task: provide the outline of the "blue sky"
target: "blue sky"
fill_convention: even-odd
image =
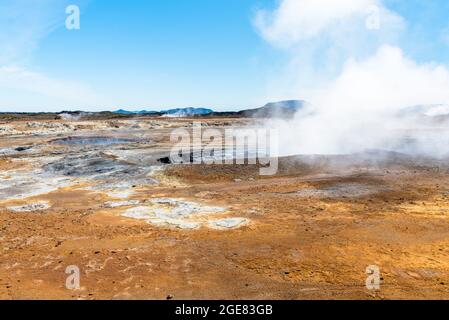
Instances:
[[[0,59],[0,111],[56,111],[64,109],[111,110],[120,108],[135,109],[160,109],[189,106],[209,106],[219,110],[232,110],[259,106],[271,100],[302,98],[295,90],[281,90],[296,78],[289,73],[295,50],[276,47],[265,40],[253,21],[260,9],[271,11],[279,5],[279,0],[138,0],[124,1],[94,0],[0,0]],[[407,27],[395,41],[411,57],[418,62],[435,61],[442,64],[449,63],[449,2],[445,0],[389,0],[383,4],[404,18]],[[65,8],[70,3],[81,7],[81,30],[67,30],[64,24]]]

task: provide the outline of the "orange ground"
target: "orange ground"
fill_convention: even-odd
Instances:
[[[109,199],[104,195],[70,187],[35,197],[30,200],[48,200],[53,207],[44,213],[11,213],[4,208],[0,209],[0,299],[165,299],[170,295],[177,299],[416,299],[449,298],[449,187],[449,175],[447,171],[405,163],[386,164],[372,167],[350,166],[343,169],[324,164],[312,167],[300,163],[292,164],[286,158],[277,177],[260,178],[252,166],[187,166],[170,167],[160,176],[162,184],[139,189],[132,199],[163,197],[183,198],[211,205],[226,206],[236,215],[250,219],[253,223],[240,229],[227,231],[204,229],[187,231],[163,228],[120,216],[121,209],[104,209],[100,204]],[[365,289],[365,270],[371,264],[381,268],[382,283],[379,292]],[[76,291],[65,289],[65,267],[76,264],[81,270],[81,289]],[[12,165],[7,159],[1,159],[0,170],[10,169]],[[367,190],[366,194],[350,194],[354,185]],[[350,192],[343,195],[338,193],[348,187]],[[19,204],[24,201],[12,201],[7,204]]]

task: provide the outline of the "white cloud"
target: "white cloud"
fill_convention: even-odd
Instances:
[[[29,102],[36,105],[28,105],[28,107],[54,108],[56,103],[60,103],[60,108],[67,107],[79,107],[93,105],[101,99],[91,90],[87,87],[81,84],[70,81],[55,79],[49,77],[44,74],[31,71],[15,66],[4,66],[0,68],[0,88],[14,93],[9,98],[7,93],[2,94],[2,98],[9,101],[16,100],[20,100],[20,97],[13,97],[18,91],[24,95],[31,94],[36,97],[43,98],[44,101],[54,101],[51,106],[40,105],[39,101]],[[10,108],[12,105],[4,106],[0,105],[0,110],[4,108]],[[15,111],[13,110],[3,110],[6,111]],[[15,105],[14,101],[12,104]]]
[[[26,0],[0,1],[0,89],[1,93],[0,104],[0,111],[47,111],[51,109],[56,110],[69,106],[78,107],[91,106],[99,101],[98,96],[85,85],[71,81],[51,77],[43,71],[36,72],[33,66],[33,52],[38,49],[40,43],[46,36],[59,27],[64,27],[64,21],[66,17],[65,7],[72,2],[68,0],[40,0],[36,1]]]
[[[40,40],[46,36],[64,21],[65,6],[70,2],[67,0],[40,0],[36,1],[24,0],[15,0],[13,1],[2,1],[0,4],[0,64],[4,64],[21,62],[26,62],[37,47]]]
[[[282,0],[278,8],[272,12],[260,11],[256,14],[255,23],[258,28],[265,39],[275,45],[290,46],[306,40],[327,34],[332,34],[337,35],[338,31],[348,31],[348,26],[351,32],[355,30],[359,32],[363,29],[368,29],[366,23],[370,18],[379,19],[379,27],[384,30],[402,28],[403,22],[401,17],[385,8],[379,0]],[[378,18],[372,16],[379,14]]]
[[[327,154],[360,152],[369,149],[383,149],[431,154],[436,155],[448,154],[449,131],[438,133],[437,138],[428,136],[430,131],[419,131],[425,125],[415,117],[410,117],[404,109],[418,105],[449,104],[449,71],[445,66],[434,63],[417,63],[410,58],[397,46],[388,44],[390,37],[405,27],[405,21],[395,13],[388,10],[379,0],[283,0],[275,11],[257,17],[263,36],[272,44],[286,46],[291,54],[290,67],[288,77],[298,80],[290,85],[297,91],[296,98],[308,100],[312,104],[300,112],[290,121],[271,120],[267,125],[279,128],[281,140],[280,150],[287,154]],[[381,13],[380,29],[373,38],[371,30],[365,29],[366,7],[377,5]],[[407,147],[403,144],[404,138],[411,133],[417,133],[415,145]]]
[[[406,22],[401,16],[385,7],[381,0],[281,0],[278,8],[270,12],[262,11],[256,14],[255,23],[263,38],[273,45],[285,49],[290,58],[285,64],[284,68],[270,78],[267,99],[274,98],[280,98],[289,99],[299,97],[304,99],[304,91],[313,89],[333,79],[339,75],[345,62],[350,58],[363,59],[369,57],[384,43],[395,44],[406,27]]]
[[[327,105],[337,101],[344,107],[354,110],[368,111],[366,110],[387,111],[414,105],[445,103],[449,103],[449,71],[442,65],[431,63],[421,65],[406,57],[400,48],[385,45],[380,48],[375,55],[361,62],[350,60],[345,66],[341,75],[328,87],[324,89],[326,96],[319,95],[312,99],[316,101],[321,100],[320,104]]]

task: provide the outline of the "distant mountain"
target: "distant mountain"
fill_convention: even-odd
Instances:
[[[172,109],[165,111],[162,112],[164,116],[179,117],[193,116],[200,115],[207,115],[213,113],[214,111],[210,109],[206,108],[178,108],[176,109]]]
[[[121,109],[113,112],[117,114],[128,115],[150,115],[159,116],[180,117],[184,117],[202,115],[207,115],[213,113],[213,110],[205,108],[176,108],[158,112],[159,111],[149,111],[145,110],[139,111],[129,111]]]
[[[207,108],[176,108],[158,112],[154,111],[148,111],[144,110],[140,111],[129,111],[121,109],[114,112],[114,113],[124,115],[150,115],[154,116],[177,117],[207,116],[214,117],[241,117],[264,118],[287,118],[291,117],[299,110],[304,107],[306,102],[301,100],[288,100],[286,101],[282,101],[269,103],[260,108],[244,110],[236,112],[235,111],[223,112],[215,112],[211,109]]]
[[[160,115],[160,112],[154,111],[140,110],[142,111],[128,111],[123,109],[119,109],[119,110],[112,112],[116,114],[127,115]]]
[[[113,112],[118,114],[129,115],[136,114],[136,112],[127,111],[127,110],[120,109],[116,111]]]
[[[239,114],[244,117],[269,118],[287,118],[292,116],[299,110],[304,107],[306,102],[302,100],[288,100],[286,101],[282,101],[269,103],[264,106],[260,108],[240,111]]]

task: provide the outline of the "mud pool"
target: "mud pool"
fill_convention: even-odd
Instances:
[[[140,140],[136,139],[122,138],[116,137],[98,136],[75,136],[73,137],[69,137],[61,139],[54,140],[52,143],[61,145],[72,146],[70,145],[77,146],[89,145],[94,146],[106,146],[119,144],[123,144],[139,142]]]

